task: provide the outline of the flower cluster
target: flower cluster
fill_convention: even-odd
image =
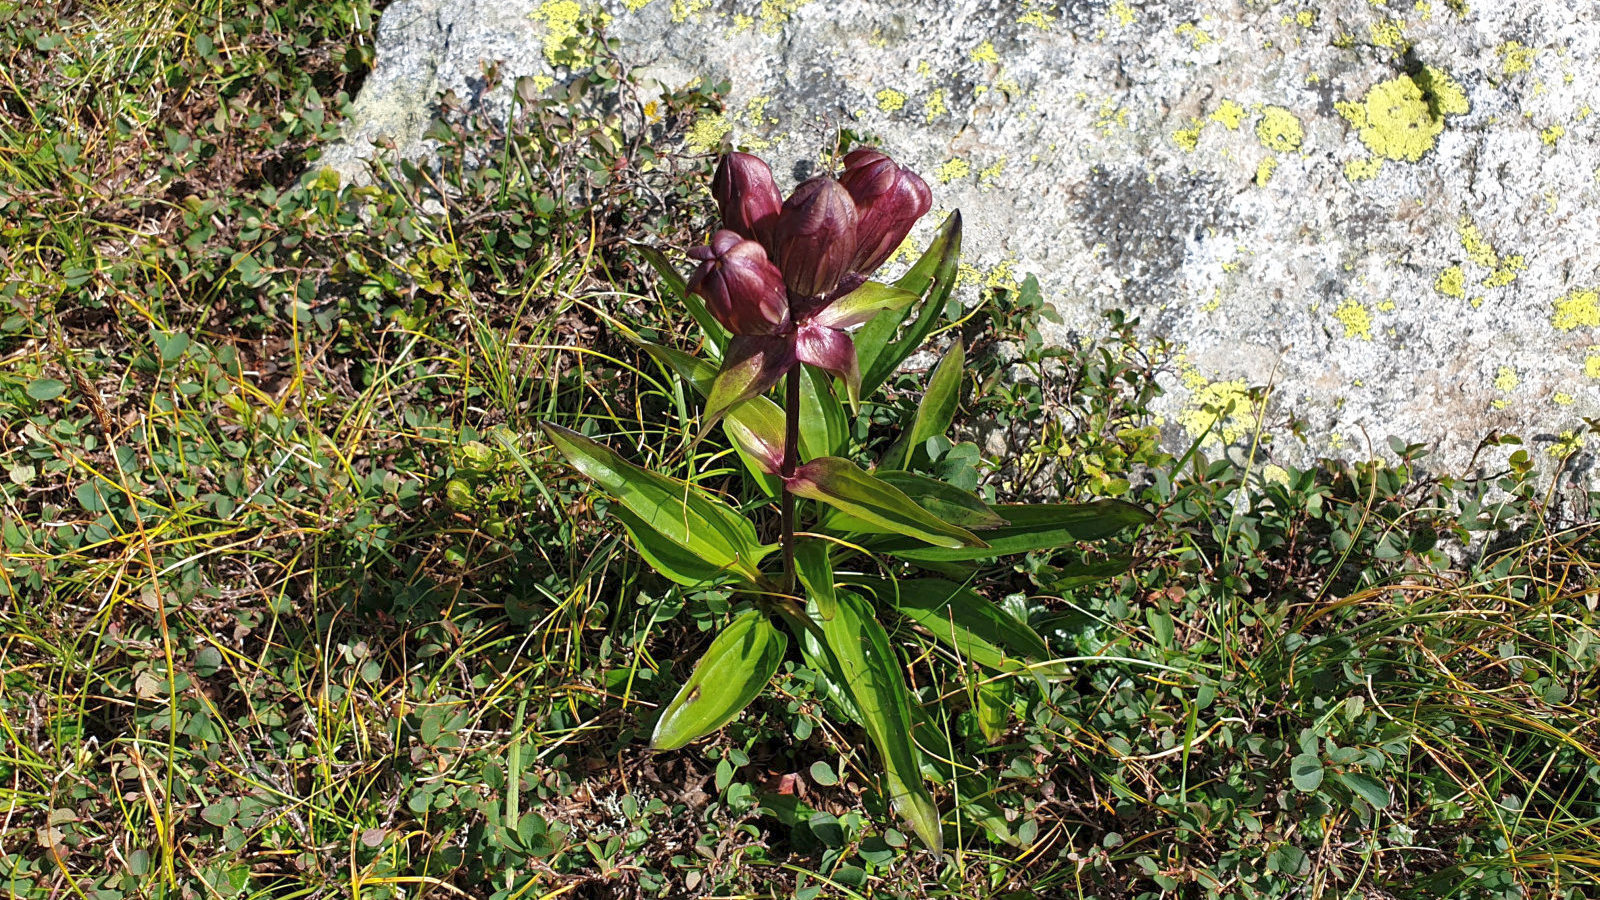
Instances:
[[[723,221],[708,245],[690,252],[700,263],[689,282],[689,289],[704,300],[710,313],[732,333],[720,379],[726,386],[715,405],[724,408],[765,391],[799,363],[810,364],[842,378],[853,396],[860,380],[854,344],[845,330],[902,301],[893,289],[869,283],[868,278],[898,248],[916,221],[931,208],[931,194],[926,182],[879,151],[863,147],[845,155],[840,176],[820,175],[801,183],[786,200],[782,199],[769,167],[756,156],[731,152],[719,165],[712,187]]]

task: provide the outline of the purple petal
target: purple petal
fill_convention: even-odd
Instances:
[[[860,375],[855,347],[849,335],[833,328],[809,323],[798,328],[795,333],[794,344],[794,355],[797,360],[824,370],[844,380],[853,402],[856,398],[860,383]]]

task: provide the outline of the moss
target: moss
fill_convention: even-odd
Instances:
[[[1210,115],[1210,120],[1216,122],[1233,131],[1238,130],[1245,114],[1244,107],[1232,99],[1225,99]]]
[[[906,95],[899,91],[888,88],[879,91],[876,96],[878,108],[885,112],[894,112],[903,108],[906,101]]]
[[[1334,312],[1334,318],[1344,326],[1344,337],[1348,339],[1359,338],[1366,341],[1372,341],[1370,312],[1364,305],[1352,298],[1346,298]]]
[[[1446,296],[1461,299],[1465,299],[1465,274],[1460,266],[1450,266],[1442,271],[1436,280],[1434,286],[1435,290]]]
[[[1340,102],[1335,104],[1337,111],[1358,129],[1360,140],[1373,154],[1386,159],[1415,162],[1434,147],[1445,126],[1445,116],[1466,113],[1470,107],[1463,89],[1445,73],[1432,67],[1425,67],[1418,75],[1403,74],[1372,86],[1360,103]]]
[[[1304,139],[1304,130],[1298,118],[1286,108],[1279,106],[1266,106],[1262,112],[1262,117],[1256,125],[1256,134],[1262,145],[1271,150],[1279,152],[1291,152],[1299,149]]]
[[[1555,311],[1552,320],[1552,325],[1557,329],[1563,331],[1571,331],[1579,327],[1600,327],[1600,290],[1592,289],[1576,289],[1553,302]]]

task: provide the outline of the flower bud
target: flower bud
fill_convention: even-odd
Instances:
[[[846,156],[840,182],[852,197],[858,214],[857,246],[851,267],[851,271],[869,274],[883,264],[902,243],[915,222],[931,208],[931,191],[922,179],[881,152],[867,148],[859,148]]]
[[[712,191],[720,209],[723,227],[747,239],[755,240],[771,249],[771,230],[782,206],[782,199],[770,169],[764,161],[750,154],[735,152],[723,157],[713,178]]]
[[[773,242],[785,282],[790,290],[799,297],[816,297],[833,291],[848,271],[856,252],[857,209],[848,191],[830,177],[820,176],[801,183],[784,203],[775,226]]]
[[[710,246],[693,249],[690,256],[703,261],[690,278],[688,289],[705,300],[709,312],[735,335],[772,335],[788,325],[789,311],[783,276],[770,261],[760,243],[744,239],[729,229],[714,233]]]

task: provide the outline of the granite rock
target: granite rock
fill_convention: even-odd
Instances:
[[[764,154],[789,184],[815,171],[841,128],[873,135],[935,186],[935,212],[960,208],[968,225],[963,296],[1035,275],[1063,320],[1045,335],[1057,344],[1095,337],[1103,310],[1125,308],[1178,347],[1164,413],[1174,445],[1209,431],[1211,442],[1247,448],[1264,431],[1262,458],[1296,465],[1316,456],[1386,456],[1389,436],[1432,444],[1445,467],[1463,467],[1492,430],[1524,435],[1547,460],[1583,444],[1583,418],[1600,415],[1600,143],[1600,7],[1588,0],[1147,0],[625,0],[602,4],[624,55],[659,83],[675,87],[701,77],[732,83],[725,114],[698,122],[685,139],[708,153],[730,143]],[[552,84],[566,75],[562,40],[588,8],[569,0],[398,0],[383,14],[376,67],[361,92],[347,142],[326,160],[355,175],[378,135],[389,135],[404,152],[420,153],[431,102],[444,89],[494,110],[507,100],[482,92],[484,62]],[[1265,413],[1247,399],[1249,389],[1272,386]]]

